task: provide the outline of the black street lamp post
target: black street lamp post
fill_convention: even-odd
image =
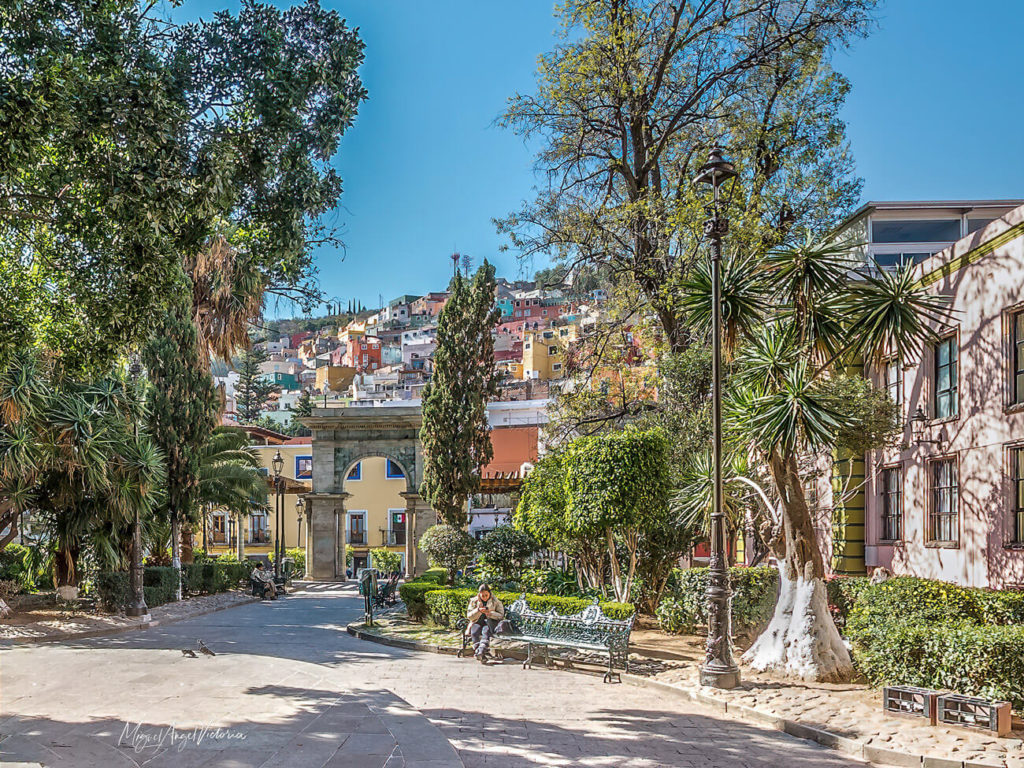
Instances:
[[[721,403],[722,398],[721,351],[721,242],[728,229],[728,220],[721,213],[728,200],[722,200],[720,194],[722,183],[729,181],[735,183],[736,173],[732,164],[723,159],[721,149],[714,148],[694,183],[712,185],[714,202],[707,209],[710,217],[704,223],[704,234],[712,244],[712,259],[713,425],[713,451],[714,497],[711,519],[709,584],[707,592],[708,630],[705,661],[700,670],[700,685],[725,689],[736,688],[740,681],[739,670],[732,657],[730,615],[731,593],[728,576],[723,504]]]
[[[126,615],[133,617],[146,617],[149,613],[144,597],[144,575],[142,557],[142,544],[141,525],[138,508],[136,507],[132,527],[132,533],[130,573],[130,583],[132,595],[132,599],[125,609]],[[141,366],[138,360],[133,360],[128,368],[133,391],[133,397],[139,397],[139,389],[138,380],[141,373]],[[136,435],[138,430],[137,420],[135,425]]]
[[[274,549],[274,565],[275,577],[280,577],[282,573],[283,539],[283,520],[284,514],[283,491],[283,479],[281,475],[284,461],[278,449],[272,460],[275,490],[275,526]]]
[[[304,511],[304,500],[301,496],[296,499],[297,529],[296,547],[301,547],[303,515]]]

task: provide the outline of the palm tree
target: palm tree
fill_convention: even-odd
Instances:
[[[229,361],[237,348],[249,346],[248,332],[250,324],[259,318],[262,312],[266,281],[264,276],[244,251],[232,244],[226,236],[218,235],[210,239],[206,247],[197,256],[186,259],[184,268],[191,281],[193,292],[192,302],[193,316],[201,342],[211,355]]]
[[[261,472],[262,465],[250,447],[248,435],[242,429],[220,426],[215,429],[204,449],[201,460],[199,479],[199,505],[201,509],[214,508],[225,509],[236,518],[239,546],[238,556],[240,561],[244,559],[243,531],[245,518],[251,513],[267,509],[267,491],[266,478]]]
[[[809,239],[801,245],[772,253],[757,266],[758,279],[733,280],[722,296],[727,338],[738,339],[728,412],[728,427],[739,448],[758,458],[768,469],[778,502],[778,513],[769,543],[780,564],[781,592],[771,623],[743,657],[757,670],[776,670],[808,679],[841,680],[852,674],[852,663],[827,608],[824,562],[804,493],[799,461],[804,454],[835,445],[839,433],[855,428],[853,415],[828,394],[829,386],[853,361],[898,353],[906,359],[934,334],[925,321],[943,322],[944,299],[928,294],[915,281],[910,264],[891,273],[849,261],[847,244],[820,244]],[[695,323],[710,316],[710,290],[704,291],[705,280],[691,280],[688,305]]]

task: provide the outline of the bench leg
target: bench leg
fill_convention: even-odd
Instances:
[[[533,647],[532,643],[528,643],[528,651],[527,658],[523,662],[523,669],[532,668],[532,661]]]
[[[608,664],[608,669],[604,676],[603,681],[605,683],[610,683],[615,675],[616,673],[613,672],[613,654],[609,651]],[[619,682],[621,682],[621,677],[619,677]]]

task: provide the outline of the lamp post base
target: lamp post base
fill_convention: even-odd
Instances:
[[[710,687],[726,690],[737,688],[740,684],[740,670],[734,666],[730,667],[711,664],[706,664],[700,668],[699,681],[701,686]]]

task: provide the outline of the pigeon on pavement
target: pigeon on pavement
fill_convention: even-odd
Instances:
[[[201,639],[197,639],[199,651],[205,655],[210,656],[215,656],[216,654],[210,649],[209,649]]]
[[[181,649],[181,652],[185,657],[198,658],[195,652],[191,649]]]

